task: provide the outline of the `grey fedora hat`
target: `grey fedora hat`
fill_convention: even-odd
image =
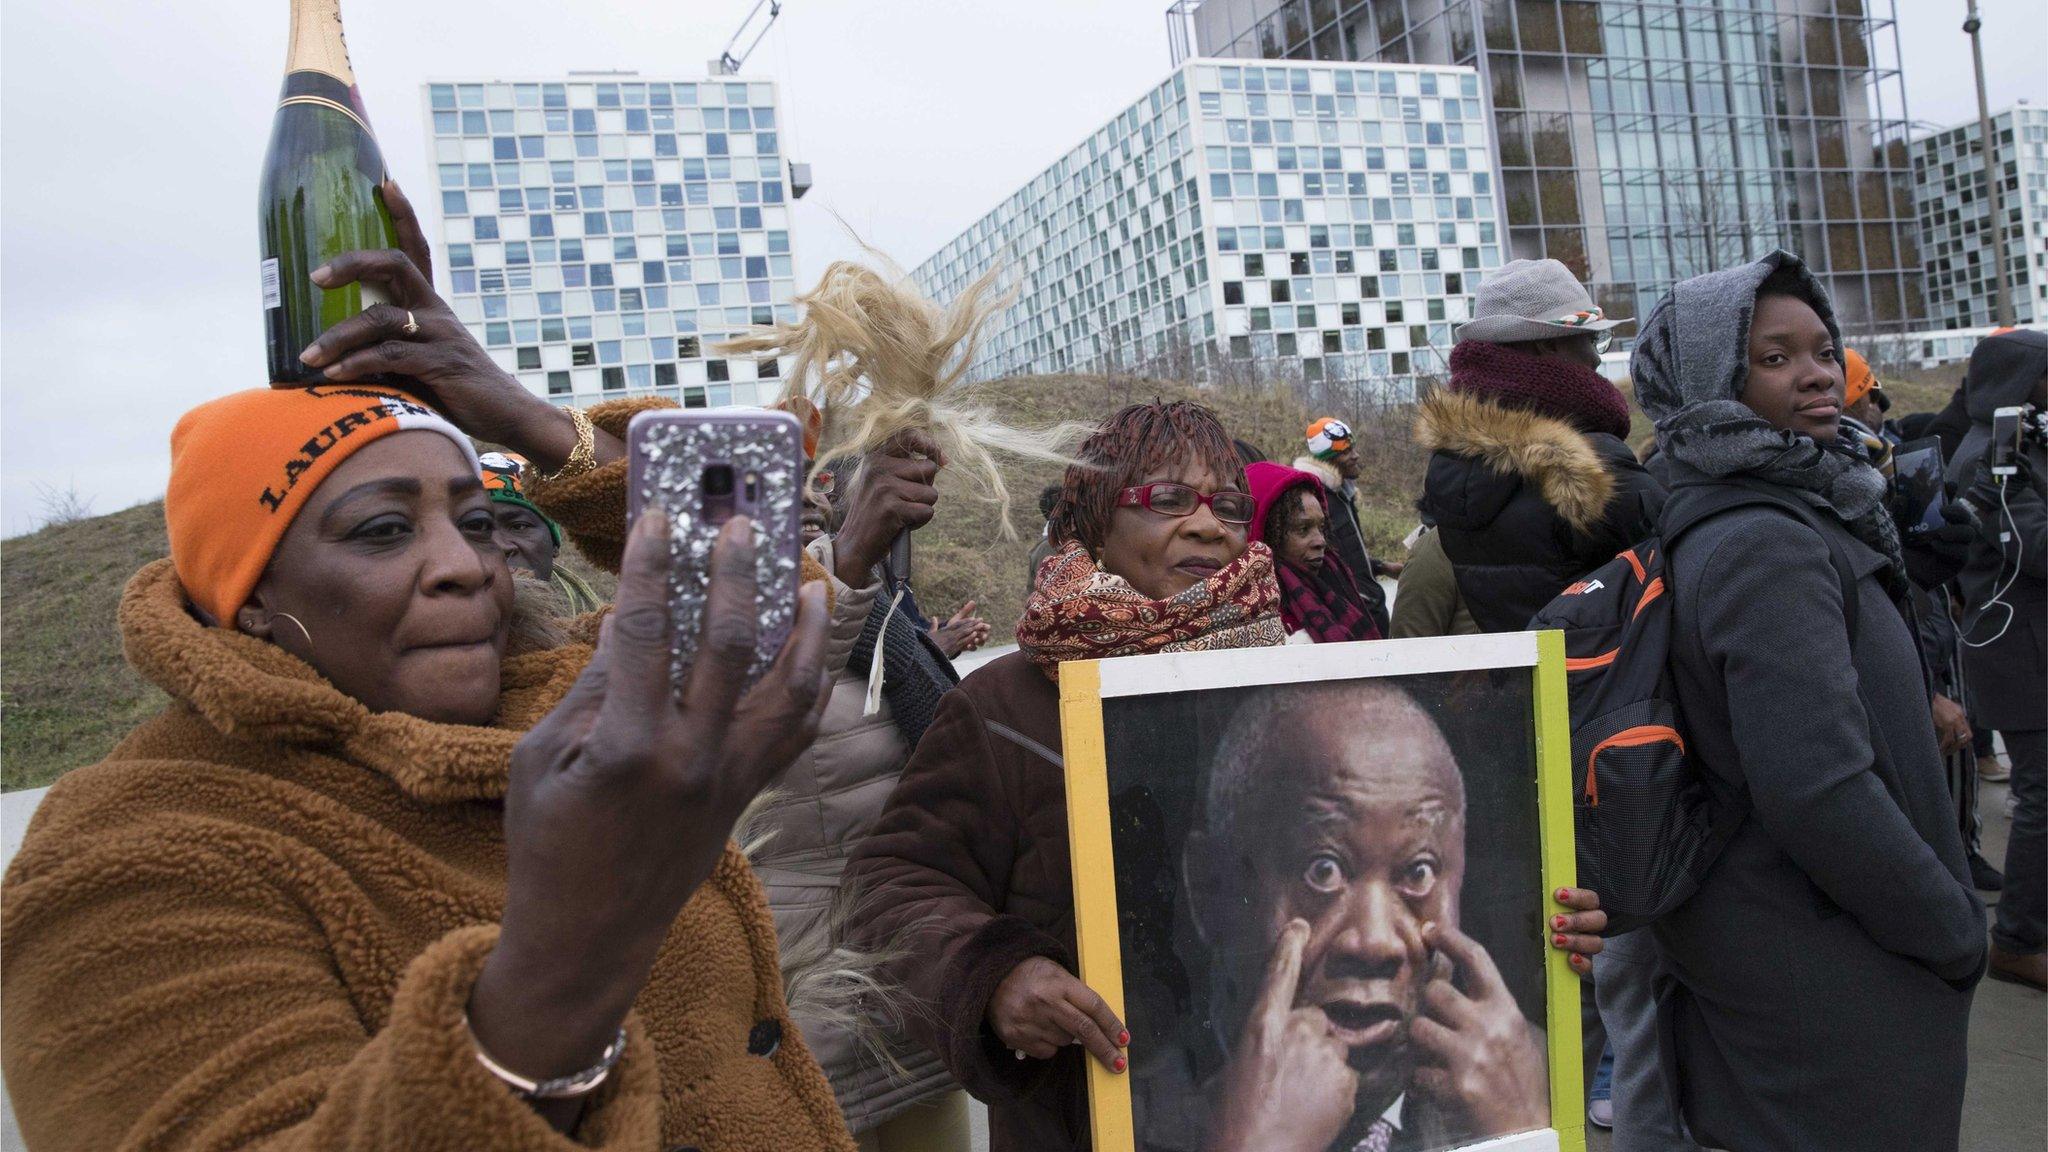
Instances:
[[[1605,333],[1629,318],[1607,318],[1593,302],[1583,283],[1562,263],[1553,259],[1511,261],[1485,276],[1474,297],[1474,318],[1457,328],[1454,344],[1470,340],[1497,343],[1550,339],[1579,332]]]

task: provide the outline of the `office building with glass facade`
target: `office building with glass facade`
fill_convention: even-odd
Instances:
[[[1936,328],[1955,329],[1995,324],[1998,281],[1979,121],[1972,121],[1916,139],[1911,146],[1931,323]],[[2048,110],[2024,102],[1991,118],[1997,161],[2003,173],[2002,208],[2006,216],[2004,240],[2015,322],[2022,324],[2048,323]]]
[[[938,300],[950,299],[989,268],[1000,266],[1018,296],[979,349],[978,377],[1142,366],[1184,356],[1198,369],[1220,356],[1296,366],[1307,379],[1339,379],[1401,395],[1419,375],[1442,373],[1454,324],[1467,318],[1478,279],[1500,261],[1490,147],[1477,74],[1470,68],[1191,60],[919,266],[914,275]]]
[[[497,361],[536,393],[564,403],[655,393],[691,407],[754,403],[774,396],[778,364],[721,359],[709,349],[716,340],[750,325],[792,317],[795,275],[775,84],[732,75],[671,82],[622,73],[572,74],[561,80],[427,83],[422,91],[441,219],[443,276],[450,304]]]
[[[1555,257],[1578,271],[1608,314],[1641,317],[1676,280],[1785,247],[1803,255],[1829,285],[1846,329],[1897,332],[1924,324],[1926,309],[1906,141],[1906,112],[1892,0],[1180,0],[1168,10],[1168,35],[1176,56],[1469,64],[1480,71],[1493,123],[1509,258]]]

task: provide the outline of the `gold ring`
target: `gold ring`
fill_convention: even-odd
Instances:
[[[408,335],[416,335],[419,331],[419,326],[411,310],[406,310],[406,321],[402,328],[403,332]]]

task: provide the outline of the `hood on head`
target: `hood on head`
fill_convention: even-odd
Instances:
[[[1816,310],[1839,348],[1841,334],[1826,290],[1799,257],[1782,249],[1749,264],[1696,277],[1677,283],[1642,322],[1629,365],[1639,405],[1659,425],[1690,404],[1738,399],[1746,382],[1748,336],[1759,288],[1783,269],[1793,277],[1797,294]]]
[[[1965,403],[1972,421],[1989,424],[1997,408],[2027,404],[2044,373],[2048,373],[2048,332],[2036,330],[2015,330],[1988,336],[1975,347],[1970,358],[1964,386]]]
[[[1316,476],[1304,471],[1269,462],[1256,462],[1246,466],[1247,485],[1256,505],[1256,511],[1249,529],[1250,541],[1272,543],[1265,540],[1264,527],[1269,512],[1287,492],[1297,488],[1307,487],[1327,511],[1327,497],[1323,483]]]
[[[1498,517],[1521,486],[1527,483],[1568,523],[1584,532],[1599,521],[1614,493],[1614,479],[1585,435],[1559,419],[1520,409],[1512,409],[1469,394],[1436,391],[1419,404],[1414,431],[1415,441],[1433,453],[1424,487],[1429,511],[1447,525],[1468,530],[1481,530]]]

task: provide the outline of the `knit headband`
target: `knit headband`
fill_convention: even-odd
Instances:
[[[253,389],[228,395],[193,408],[180,419],[171,436],[172,469],[165,499],[165,516],[174,568],[192,603],[217,626],[234,627],[234,617],[259,582],[283,536],[323,480],[351,455],[387,435],[416,430],[437,432],[458,446],[472,471],[480,467],[470,439],[438,413],[407,394],[388,388],[351,385],[288,389]]]

